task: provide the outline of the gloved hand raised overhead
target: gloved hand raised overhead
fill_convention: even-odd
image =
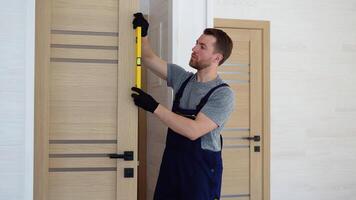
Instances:
[[[143,109],[152,113],[155,111],[159,104],[152,96],[146,93],[142,90],[136,87],[132,87],[131,90],[135,92],[137,92],[137,95],[136,93],[132,93],[131,95],[134,101],[135,105],[136,105],[139,107],[143,108]]]
[[[143,27],[142,28],[141,36],[143,37],[147,36],[147,32],[148,32],[149,25],[148,21],[144,18],[142,13],[135,13],[134,15],[134,19],[132,23],[133,25],[133,29],[135,29],[139,26]]]

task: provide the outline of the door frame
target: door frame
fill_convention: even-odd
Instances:
[[[262,123],[263,121],[262,148],[263,152],[262,159],[262,192],[262,196],[263,200],[270,200],[270,21],[252,20],[228,19],[218,18],[214,18],[214,27],[219,28],[225,28],[248,29],[262,30],[262,76],[263,78],[262,82],[263,86],[262,97],[262,108],[263,116]]]
[[[49,96],[50,88],[48,84],[49,76],[49,71],[48,67],[50,64],[50,32],[51,2],[46,0],[36,0],[35,11],[35,102],[34,133],[34,185],[33,200],[45,200],[48,195],[48,162],[49,146],[48,142],[49,136]]]

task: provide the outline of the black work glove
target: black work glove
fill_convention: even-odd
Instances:
[[[131,95],[136,106],[137,105],[139,107],[143,108],[143,109],[152,113],[155,111],[159,104],[154,98],[140,89],[136,87],[132,87],[131,90],[138,93],[139,94],[133,93]]]
[[[133,25],[133,29],[136,29],[136,27],[140,26],[142,27],[141,36],[143,37],[147,36],[147,35],[149,24],[145,18],[144,18],[142,13],[135,13],[134,15],[134,19],[132,23]]]

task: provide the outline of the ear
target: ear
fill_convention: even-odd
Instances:
[[[222,59],[223,61],[223,55],[221,53],[217,53],[216,58],[215,56],[215,60],[218,64]]]

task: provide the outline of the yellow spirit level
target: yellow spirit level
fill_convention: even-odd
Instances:
[[[141,89],[141,31],[142,31],[140,26],[136,28],[136,87]]]

